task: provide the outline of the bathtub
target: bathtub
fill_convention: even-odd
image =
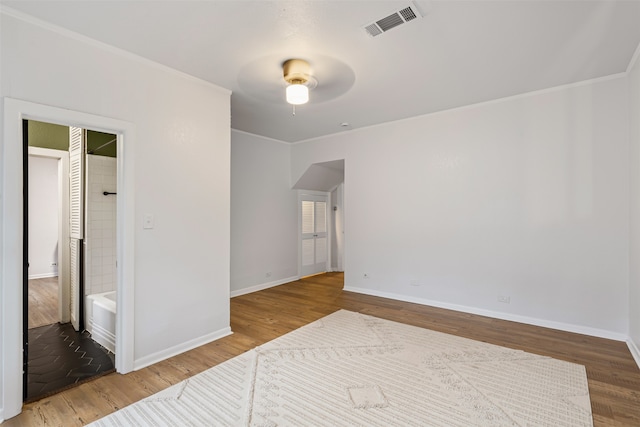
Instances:
[[[86,314],[86,320],[85,322],[87,331],[91,333],[92,339],[115,354],[116,294],[115,290],[103,293],[88,295],[86,298],[85,310]]]

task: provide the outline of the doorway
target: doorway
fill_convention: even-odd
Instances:
[[[28,221],[29,225],[28,242],[28,329],[65,321],[65,315],[62,311],[65,305],[60,297],[65,281],[64,232],[61,228],[65,221],[62,210],[63,206],[64,172],[68,156],[65,151],[44,149],[31,146],[28,150]]]
[[[23,334],[27,329],[23,327],[23,302],[26,297],[23,293],[23,277],[28,274],[23,268],[24,217],[23,206],[23,119],[35,120],[66,125],[75,124],[87,128],[116,134],[118,151],[123,154],[118,157],[118,249],[117,253],[118,261],[117,280],[119,309],[116,316],[117,343],[116,368],[119,373],[128,373],[134,369],[134,269],[135,265],[134,252],[135,217],[134,184],[135,171],[134,167],[135,127],[134,123],[87,113],[5,97],[3,110],[4,118],[4,151],[1,160],[4,179],[2,213],[3,223],[12,225],[3,229],[2,248],[2,297],[0,304],[3,320],[0,324],[0,334],[3,338],[2,362],[4,367],[1,379],[1,403],[5,420],[21,413],[23,398],[22,388],[23,368]]]
[[[299,273],[302,277],[329,271],[344,271],[344,198],[345,164],[344,159],[311,164],[292,187],[298,191],[299,233]]]
[[[24,120],[25,163],[25,236],[26,272],[24,277],[26,330],[24,348],[25,365],[23,387],[24,401],[34,401],[103,374],[114,371],[114,345],[108,351],[86,331],[83,313],[85,297],[92,289],[84,286],[84,273],[89,266],[102,273],[102,265],[93,260],[85,245],[86,239],[75,239],[73,233],[74,225],[70,220],[70,211],[78,214],[85,228],[93,221],[92,235],[99,234],[99,241],[112,240],[109,264],[104,269],[112,281],[103,285],[115,291],[115,281],[109,267],[114,267],[115,251],[115,204],[91,203],[90,191],[85,191],[97,182],[115,193],[116,181],[115,150],[102,150],[112,156],[103,162],[84,155],[86,145],[93,152],[98,152],[116,140],[115,136],[31,120]],[[81,159],[82,168],[73,167],[75,174],[69,174],[69,153],[76,134],[83,144],[76,159]],[[83,205],[76,213],[73,203]],[[103,236],[103,230],[109,230],[109,239]],[[102,221],[96,221],[95,216],[99,216]],[[94,242],[94,254],[98,251]]]
[[[301,259],[300,276],[307,276],[322,273],[328,271],[328,264],[327,266],[329,248],[328,241],[328,224],[327,219],[328,215],[328,199],[327,195],[314,194],[307,194],[301,193],[299,205],[301,230],[300,228],[301,244]]]

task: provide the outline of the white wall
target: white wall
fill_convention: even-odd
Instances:
[[[297,279],[298,270],[297,237],[297,193],[290,187],[290,148],[288,144],[237,131],[232,131],[231,160],[231,285],[232,295],[237,295]]]
[[[636,55],[635,63],[631,69],[628,76],[630,131],[630,144],[631,148],[630,163],[631,172],[630,187],[630,275],[629,310],[629,327],[630,347],[634,353],[637,362],[640,366],[640,234],[640,61]]]
[[[58,197],[58,160],[44,157],[29,156],[28,172],[29,186],[29,219],[29,239],[28,243],[29,257],[29,279],[58,276],[58,218],[59,212]]]
[[[102,46],[28,22],[16,14],[2,13],[0,51],[2,55],[0,95],[134,123],[136,138],[127,140],[135,145],[132,151],[133,176],[125,177],[133,182],[135,197],[127,201],[134,204],[135,275],[133,281],[123,285],[134,288],[134,323],[135,337],[134,350],[135,366],[139,367],[229,333],[230,157],[230,131],[229,92],[201,81]],[[155,215],[155,228],[142,229],[143,214]],[[2,213],[3,240],[9,227],[20,228],[20,223],[6,223]],[[17,350],[2,344],[2,358]],[[21,142],[2,140],[2,148]],[[16,283],[2,282],[2,292]],[[3,393],[13,393],[15,387],[10,385]],[[1,379],[4,385],[7,373],[3,371]]]
[[[86,206],[85,215],[86,225],[84,237],[85,261],[85,295],[89,295],[116,290],[116,205],[117,195],[103,195],[104,191],[117,193],[116,168],[116,158],[94,155],[88,155],[85,165],[86,175]]]
[[[295,145],[292,150],[292,182],[296,182],[310,164],[344,157],[345,161],[345,289],[426,303],[617,338],[626,337],[628,318],[628,273],[629,191],[627,94],[626,79],[622,77],[512,98],[339,134]],[[510,297],[510,304],[497,302],[498,295]]]

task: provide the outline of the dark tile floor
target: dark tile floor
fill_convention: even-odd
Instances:
[[[29,352],[27,393],[26,402],[33,401],[83,382],[93,377],[99,376],[114,371],[114,355],[92,340],[88,332],[76,332],[70,323],[63,324],[55,323],[55,324],[29,329]]]

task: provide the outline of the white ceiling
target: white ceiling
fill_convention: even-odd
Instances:
[[[6,6],[176,69],[232,90],[232,128],[288,142],[294,142],[329,134],[522,93],[624,72],[640,42],[640,1],[584,0],[529,0],[365,1],[311,0],[277,1],[20,1],[0,0]],[[319,86],[311,92],[309,104],[297,108],[297,114],[285,103],[281,64],[292,56],[309,60]],[[425,13],[424,18],[410,22],[374,38],[367,36],[362,27],[412,3]]]

